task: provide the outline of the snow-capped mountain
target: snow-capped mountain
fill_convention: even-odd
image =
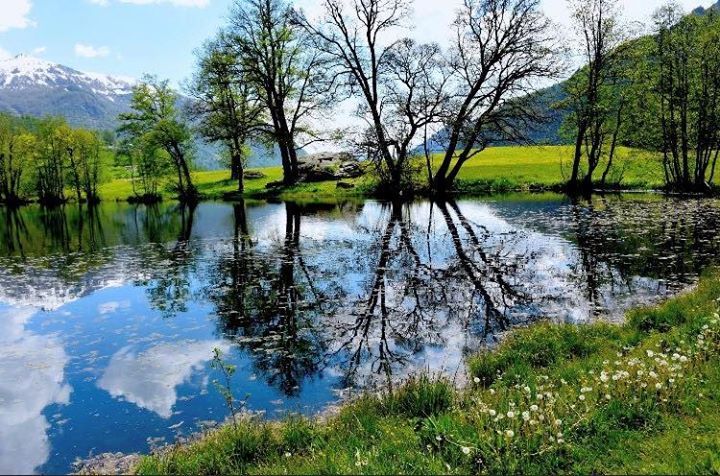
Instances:
[[[8,112],[16,115],[40,117],[49,116],[60,116],[65,118],[70,125],[98,130],[115,130],[118,125],[118,114],[130,111],[132,88],[137,82],[130,78],[115,77],[103,74],[82,72],[63,65],[24,55],[20,55],[9,59],[0,60],[0,112]],[[199,139],[196,142],[196,164],[203,168],[215,169],[221,166],[217,158],[221,155],[220,146],[206,143]],[[265,151],[261,146],[253,147],[253,153],[248,162],[252,167],[280,164],[280,156],[278,151]]]
[[[63,116],[73,125],[101,129],[114,129],[117,124],[117,114],[128,111],[134,79],[114,77],[101,74],[81,72],[65,66],[29,56],[20,55],[13,58],[0,61],[0,110],[20,115],[40,116],[53,115]]]

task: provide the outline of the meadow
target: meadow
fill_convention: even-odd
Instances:
[[[341,407],[337,412],[317,419],[292,417],[278,423],[250,416],[212,432],[193,443],[176,445],[141,459],[135,470],[139,474],[444,474],[497,473],[550,474],[560,472],[626,474],[717,473],[720,469],[720,365],[720,273],[710,270],[693,292],[675,298],[660,306],[630,312],[624,325],[603,324],[577,325],[541,324],[512,332],[497,348],[468,359],[467,384],[462,388],[447,379],[424,375],[415,377],[397,389],[364,396]]]
[[[487,149],[466,163],[459,176],[458,189],[460,193],[485,193],[536,190],[551,190],[560,187],[567,180],[572,154],[572,146],[507,146]],[[338,189],[336,181],[302,184],[270,192],[265,188],[268,183],[282,180],[281,166],[251,170],[263,174],[263,178],[246,180],[244,197],[260,197],[271,195],[281,198],[304,199],[316,199],[370,194],[374,184],[370,177],[346,181],[356,186],[352,189]],[[655,189],[663,186],[662,162],[659,157],[650,153],[621,147],[608,179],[609,183],[624,189],[640,190]],[[237,184],[229,179],[229,172],[225,170],[211,171],[197,171],[192,175],[203,199],[215,199],[232,198],[236,196]],[[118,178],[101,186],[100,195],[105,200],[125,200],[132,195],[132,185],[128,178]],[[423,184],[420,172],[417,179],[419,185]],[[165,198],[171,198],[172,194],[165,190]],[[434,161],[439,163],[440,159],[436,157]]]

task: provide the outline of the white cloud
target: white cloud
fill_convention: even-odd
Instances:
[[[39,47],[38,47],[32,50],[32,54],[36,56],[44,54],[47,50],[47,47],[43,46]]]
[[[98,313],[101,315],[111,314],[116,312],[121,309],[128,309],[131,305],[129,301],[124,301],[120,302],[114,301],[103,303],[98,306]]]
[[[87,58],[92,58],[107,57],[111,52],[109,48],[105,46],[97,47],[90,45],[79,43],[77,43],[74,48],[76,56]]]
[[[32,8],[32,4],[31,0],[3,0],[0,4],[0,32],[6,31],[12,29],[22,29],[35,24],[29,17],[29,14]]]
[[[98,386],[117,398],[121,397],[139,407],[152,411],[166,419],[172,417],[172,409],[177,400],[176,387],[189,379],[193,373],[204,368],[206,363],[212,359],[213,349],[218,348],[225,352],[229,351],[229,344],[221,341],[203,341],[199,342],[183,341],[174,343],[163,343],[139,353],[135,352],[132,347],[126,347],[117,352],[112,358]]]
[[[9,52],[6,50],[2,48],[0,48],[0,60],[5,60],[11,58],[13,55]]]
[[[43,413],[47,406],[55,404],[69,404],[71,389],[65,382],[65,368],[69,359],[57,337],[37,335],[27,330],[26,325],[35,314],[35,310],[31,308],[11,308],[0,309],[0,403],[0,474],[31,474],[48,459],[51,450],[47,435],[50,424]]]

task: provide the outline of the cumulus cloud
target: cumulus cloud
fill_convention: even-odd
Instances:
[[[212,357],[213,349],[218,348],[227,353],[230,345],[221,341],[183,341],[174,343],[163,343],[139,353],[131,347],[124,347],[113,356],[98,385],[116,398],[122,397],[137,406],[151,411],[166,419],[172,417],[172,408],[177,400],[176,387],[189,379],[194,372],[201,370]]]
[[[81,43],[77,43],[74,48],[76,56],[86,58],[96,58],[107,57],[111,52],[109,48],[105,46],[97,47]]]
[[[29,14],[32,8],[32,4],[31,0],[2,0],[0,7],[0,33],[12,29],[22,29],[35,24],[29,17]]]
[[[50,425],[43,412],[50,404],[69,404],[71,389],[65,382],[65,368],[69,359],[59,339],[55,337],[38,335],[28,330],[26,326],[36,313],[34,308],[0,308],[0,403],[0,474],[30,474],[47,460],[50,454],[50,445],[47,435]]]

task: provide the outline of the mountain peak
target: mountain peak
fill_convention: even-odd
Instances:
[[[65,117],[71,125],[96,129],[114,129],[117,125],[117,115],[129,111],[132,88],[137,83],[134,79],[116,77],[103,74],[84,72],[56,63],[28,55],[20,55],[0,61],[0,111],[22,116],[24,115],[38,117],[52,115]]]
[[[36,57],[21,54],[14,57],[0,61],[0,89],[13,90],[44,88],[65,89],[77,89],[84,90],[107,97],[119,95],[125,95],[130,93],[135,81],[129,78],[121,78],[95,73],[84,73],[71,68]]]

